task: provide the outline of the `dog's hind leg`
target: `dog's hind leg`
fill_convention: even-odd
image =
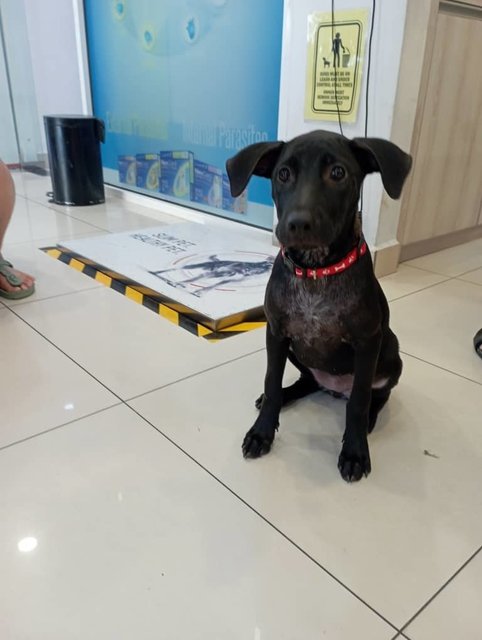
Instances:
[[[372,397],[369,411],[368,424],[368,433],[372,432],[376,424],[379,413],[384,406],[387,402],[390,396],[391,392],[391,388],[386,388],[382,389],[372,389]]]
[[[372,389],[372,394],[368,419],[368,433],[372,432],[375,426],[379,413],[389,399],[392,389],[397,385],[403,369],[403,363],[399,355],[399,351],[398,340],[391,330],[388,330],[385,345],[385,353],[381,355],[384,356],[385,360],[382,371],[389,373],[386,384],[381,388]]]
[[[293,365],[301,372],[301,376],[296,382],[289,386],[282,389],[282,406],[286,405],[313,393],[320,390],[320,387],[310,370],[299,362],[294,353],[290,350],[288,353],[288,358]],[[262,395],[256,400],[255,405],[257,409],[261,409],[264,398],[264,394],[260,394]]]
[[[282,406],[286,405],[313,393],[320,390],[320,388],[313,376],[309,377],[302,374],[296,382],[289,386],[282,389]],[[264,398],[264,394],[260,395],[255,402],[256,409],[261,409]]]

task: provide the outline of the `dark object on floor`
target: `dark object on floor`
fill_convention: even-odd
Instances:
[[[482,358],[482,329],[480,329],[475,335],[473,340],[474,348],[478,356]]]
[[[425,449],[423,452],[425,456],[431,457],[437,459],[441,458],[437,455],[430,452],[429,450]]]
[[[280,141],[256,143],[242,150],[227,162],[232,195],[237,196],[244,190],[253,174],[270,179],[279,220],[276,232],[282,248],[276,259],[266,292],[265,311],[267,318],[267,370],[263,397],[258,418],[246,435],[242,447],[244,456],[255,458],[269,452],[279,423],[279,415],[282,405],[323,388],[348,396],[345,429],[338,467],[345,481],[356,481],[369,474],[371,469],[367,435],[374,428],[378,414],[387,401],[400,376],[402,368],[397,338],[390,329],[388,304],[374,273],[371,256],[362,235],[358,204],[361,185],[367,173],[380,172],[387,195],[398,199],[411,166],[411,158],[391,142],[374,138],[358,138],[351,140],[332,132],[314,131],[285,143]],[[299,380],[288,388],[282,389],[283,372],[288,358],[301,373]]]
[[[45,127],[53,192],[53,202],[60,205],[79,206],[100,204],[105,202],[105,198],[100,144],[105,138],[105,129],[103,121],[94,117],[86,116],[44,116]]]

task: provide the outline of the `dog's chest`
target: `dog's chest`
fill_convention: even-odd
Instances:
[[[322,338],[325,342],[340,342],[348,338],[346,322],[347,317],[352,311],[352,302],[346,298],[341,291],[330,290],[320,282],[317,286],[300,281],[294,281],[291,285],[285,299],[284,315],[285,319],[283,330],[284,335],[292,339],[310,344],[317,342]]]

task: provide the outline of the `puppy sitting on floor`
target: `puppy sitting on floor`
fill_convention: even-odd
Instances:
[[[397,338],[389,327],[389,310],[385,296],[375,276],[370,253],[361,231],[358,207],[361,184],[368,173],[379,172],[388,195],[397,200],[411,167],[411,157],[389,141],[375,138],[356,138],[352,140],[328,131],[314,131],[287,142],[264,142],[251,145],[227,161],[227,169],[233,197],[240,196],[253,174],[270,179],[278,217],[276,233],[281,245],[266,291],[265,310],[267,321],[267,369],[263,396],[258,400],[259,416],[244,438],[242,448],[244,456],[255,458],[269,452],[279,423],[281,406],[323,388],[348,397],[345,429],[338,467],[345,481],[357,481],[370,473],[371,467],[367,436],[374,428],[378,414],[387,401],[401,374],[402,368]],[[290,387],[282,388],[282,380],[287,358],[300,370],[300,378]]]

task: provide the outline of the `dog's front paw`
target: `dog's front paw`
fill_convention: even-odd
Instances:
[[[350,482],[359,481],[363,476],[367,477],[371,471],[371,464],[368,445],[355,447],[344,444],[339,457],[338,466],[341,475],[345,481]]]
[[[274,431],[270,432],[263,431],[254,426],[247,433],[243,441],[242,448],[244,458],[257,458],[268,453],[270,451],[274,438]]]

